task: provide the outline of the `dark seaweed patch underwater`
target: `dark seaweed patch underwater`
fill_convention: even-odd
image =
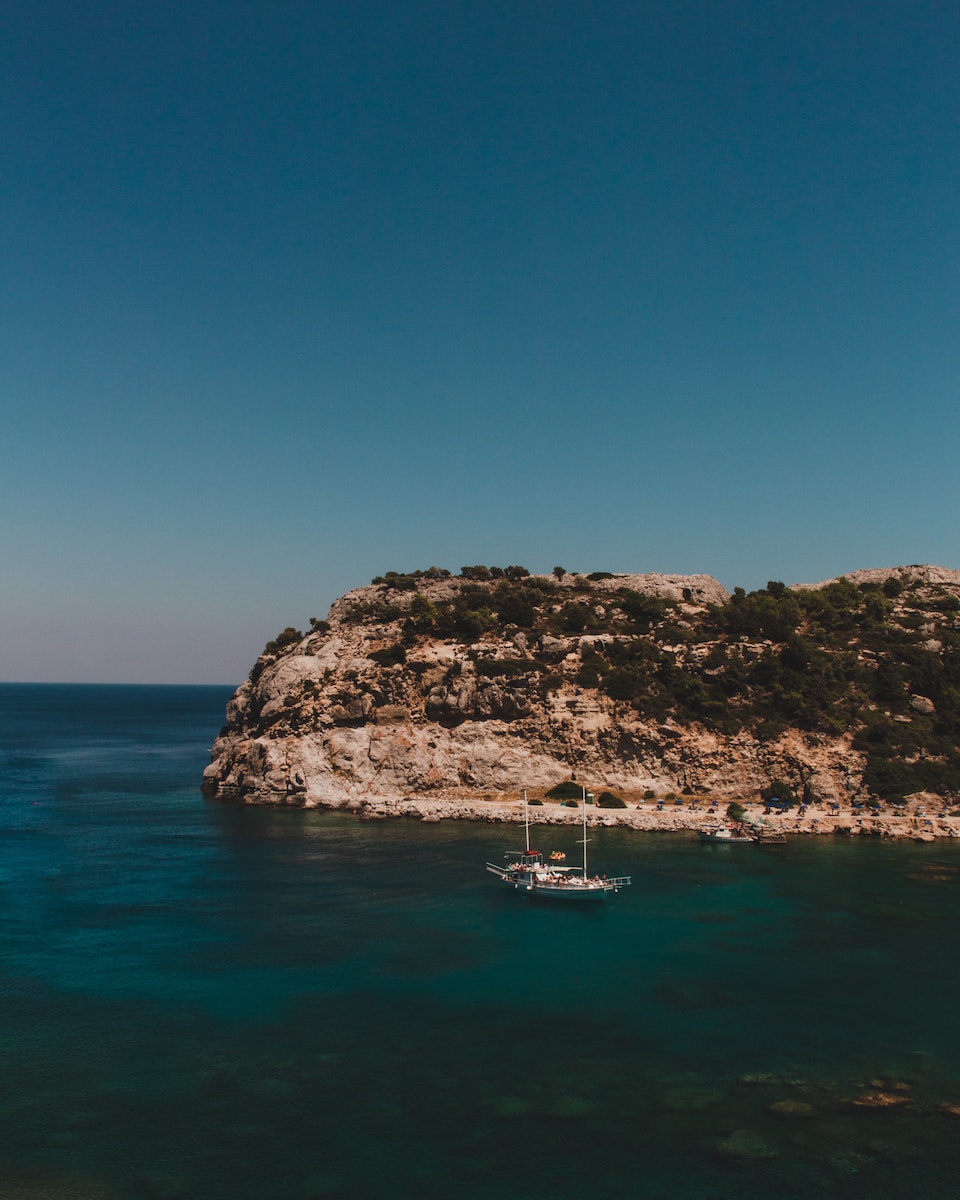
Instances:
[[[482,865],[518,839],[501,826],[359,822],[348,816],[228,807],[203,801],[196,786],[229,692],[222,688],[129,688],[8,685],[0,688],[0,1115],[0,1200],[381,1197],[567,1200],[589,1189],[652,1200],[733,1200],[742,1196],[954,1199],[960,1168],[960,979],[953,946],[960,913],[960,846],[817,839],[774,849],[702,845],[685,836],[597,832],[591,851],[598,868],[631,873],[635,884],[605,905],[580,909],[525,901],[499,888]],[[575,829],[538,831],[538,840],[576,856]]]

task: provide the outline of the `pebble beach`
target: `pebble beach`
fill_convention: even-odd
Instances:
[[[960,810],[937,796],[925,793],[908,799],[901,805],[884,805],[879,808],[849,804],[810,804],[779,811],[757,800],[740,799],[748,823],[762,822],[764,829],[789,835],[865,836],[918,841],[960,837]],[[523,798],[492,792],[482,796],[437,795],[390,799],[374,797],[323,806],[356,811],[364,820],[406,816],[430,822],[448,819],[501,823],[523,823],[524,814]],[[725,819],[730,798],[697,797],[626,799],[627,808],[609,809],[587,805],[587,823],[594,826],[614,826],[652,832],[695,832]],[[564,825],[582,822],[581,806],[570,807],[528,791],[531,823]]]

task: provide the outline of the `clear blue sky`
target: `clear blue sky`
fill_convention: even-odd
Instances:
[[[861,567],[928,561],[960,568],[960,211],[960,7],[952,0],[630,0],[344,0],[7,1],[0,16],[3,466],[0,484],[4,587],[0,612],[0,680],[239,682],[268,637],[325,612],[334,597],[390,569],[516,562],[535,570],[708,572],[730,587],[822,579]]]

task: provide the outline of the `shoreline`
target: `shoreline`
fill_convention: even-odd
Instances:
[[[790,835],[816,836],[821,835],[862,836],[929,842],[960,837],[960,817],[947,814],[945,805],[913,804],[895,812],[887,808],[874,815],[870,809],[856,810],[850,805],[806,805],[801,816],[798,807],[779,814],[767,810],[760,801],[738,801],[744,808],[747,821],[762,821],[765,830]],[[466,820],[484,823],[521,824],[525,821],[522,799],[493,794],[488,797],[348,798],[332,802],[328,798],[314,807],[353,812],[365,821],[413,816],[425,823],[437,823],[443,820]],[[731,800],[699,797],[675,802],[631,802],[626,809],[587,808],[587,824],[596,827],[618,827],[650,832],[694,832],[726,820],[726,809]],[[559,802],[546,801],[528,806],[531,825],[580,825],[583,819],[582,807],[563,807]]]

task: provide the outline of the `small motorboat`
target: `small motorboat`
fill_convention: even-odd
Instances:
[[[699,840],[707,842],[726,843],[751,843],[757,841],[757,836],[749,832],[743,825],[735,823],[719,824],[702,828],[698,832]]]

